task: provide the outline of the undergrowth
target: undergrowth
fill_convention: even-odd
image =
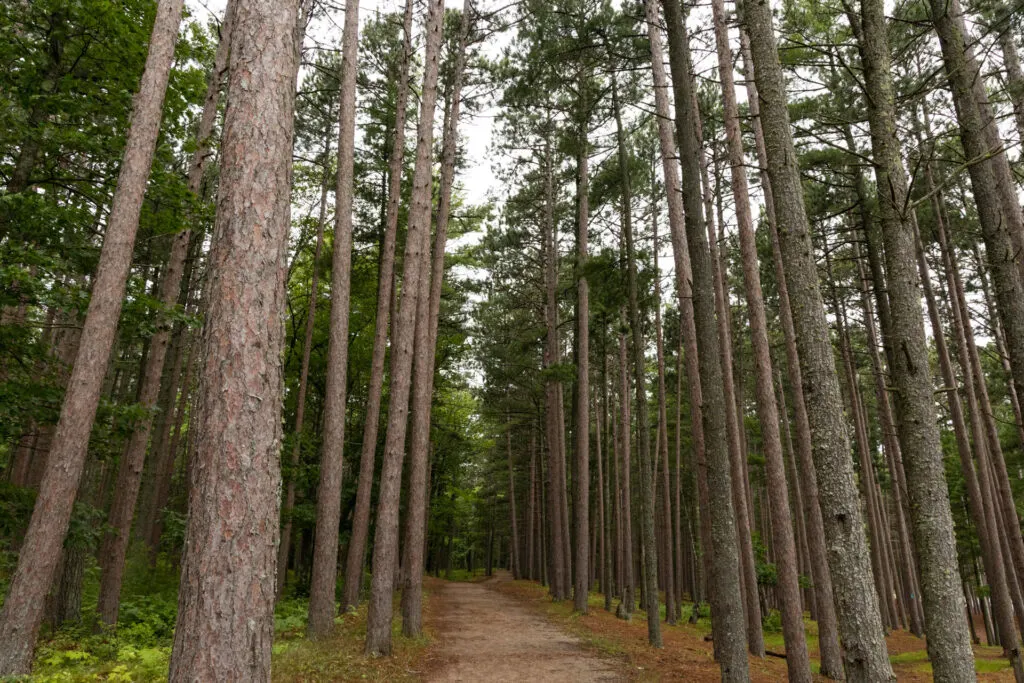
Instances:
[[[99,570],[94,560],[89,558],[83,582],[81,619],[57,629],[44,625],[36,651],[32,675],[26,679],[38,683],[82,683],[96,681],[149,683],[167,679],[177,609],[178,569],[162,557],[155,567],[150,567],[146,556],[139,547],[130,554],[123,590],[117,629],[104,627],[97,618]],[[275,640],[272,653],[272,676],[275,681],[400,681],[416,679],[422,655],[428,644],[428,638],[408,639],[401,635],[401,619],[395,618],[394,653],[392,657],[372,658],[363,655],[366,626],[366,606],[361,606],[356,612],[337,617],[335,630],[329,638],[315,642],[306,639],[308,596],[286,594],[275,608]],[[425,591],[424,602],[429,605],[429,591]]]

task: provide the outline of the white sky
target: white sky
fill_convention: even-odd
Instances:
[[[457,180],[464,190],[468,203],[477,204],[487,201],[490,189],[495,186],[495,178],[488,155],[494,111],[490,108],[485,108],[472,117],[464,113],[460,121],[460,134],[466,155],[466,166]],[[314,41],[321,44],[339,44],[343,11],[339,9],[329,20],[319,18],[310,24],[306,47]],[[404,0],[361,0],[359,7],[361,25],[380,13],[402,12],[404,8]],[[193,17],[200,20],[212,15],[222,17],[227,0],[185,0]],[[420,11],[414,18],[414,36],[420,32],[422,19]],[[446,0],[446,8],[461,8],[463,0]],[[486,8],[489,2],[477,3]]]

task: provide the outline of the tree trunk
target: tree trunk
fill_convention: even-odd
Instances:
[[[989,264],[999,312],[1018,396],[1024,395],[1024,264],[1018,255],[1024,246],[1024,226],[1021,215],[1021,209],[1009,165],[983,85],[978,64],[970,47],[966,45],[962,11],[958,1],[932,0],[930,4],[932,19],[939,37],[945,66],[960,129],[960,136],[966,157],[973,162],[968,169]]]
[[[659,264],[658,217],[657,204],[652,193],[652,226],[655,320],[655,331],[657,362],[658,419],[657,444],[655,451],[655,463],[660,463],[662,470],[662,490],[663,542],[660,546],[660,557],[664,566],[666,605],[666,622],[671,625],[675,624],[679,617],[679,609],[676,601],[678,594],[676,584],[679,578],[675,565],[674,544],[678,544],[678,537],[673,543],[672,502],[669,466],[664,346],[661,309],[662,304],[660,271]]]
[[[511,537],[510,542],[510,550],[511,568],[514,579],[521,579],[523,574],[521,562],[519,537],[516,507],[515,478],[515,470],[512,456],[511,433],[511,423],[506,435],[509,477],[509,510]]]
[[[760,101],[753,73],[753,60],[750,53],[749,34],[741,24],[740,39],[744,62],[746,87],[755,136],[766,218],[770,232],[773,260],[779,299],[779,321],[783,331],[787,376],[792,394],[797,462],[804,502],[802,511],[807,524],[807,535],[819,636],[819,645],[822,675],[838,680],[844,676],[832,582],[827,557],[824,524],[813,457],[812,439],[797,345],[797,341],[781,249],[772,188],[768,172],[768,159],[760,110]]]
[[[712,191],[707,170],[708,161],[702,149],[701,180],[704,192],[704,211],[710,251],[720,349],[724,350],[721,356],[724,401],[731,472],[733,504],[735,510],[740,562],[742,596],[744,600],[749,652],[761,658],[765,653],[755,556],[753,551],[751,518],[753,510],[746,464],[745,441],[742,434],[738,392],[736,387],[730,312],[723,277],[724,265],[718,253],[713,201],[717,205],[719,225],[723,217],[721,195],[718,190],[716,162],[716,192]]]
[[[426,486],[437,336],[444,271],[444,260],[458,137],[458,122],[467,48],[474,20],[472,2],[467,0],[463,7],[459,49],[444,128],[442,147],[442,165],[432,258],[431,273],[423,272],[423,279],[429,278],[430,288],[423,286],[417,304],[417,312],[412,409],[412,423],[407,530],[405,540],[406,574],[402,597],[403,635],[416,638],[422,634],[422,611],[423,541],[426,531],[426,508],[428,501]]]
[[[649,442],[650,438],[645,369],[645,358],[637,280],[637,268],[633,234],[629,167],[617,90],[614,81],[612,92],[617,134],[619,171],[621,175],[622,209],[622,225],[627,273],[629,324],[631,330],[634,378],[637,407],[637,415],[640,503],[640,533],[643,546],[642,560],[643,604],[647,615],[649,643],[655,647],[662,647],[658,601],[657,552],[655,533],[655,493]]]
[[[590,468],[589,441],[590,437],[589,326],[590,322],[589,299],[589,284],[585,273],[588,257],[589,205],[589,145],[588,138],[590,113],[585,91],[590,75],[583,75],[582,80],[578,121],[577,180],[577,258],[576,262],[577,292],[577,325],[576,338],[577,376],[576,387],[574,500],[575,522],[575,561],[574,610],[583,614],[588,613],[589,580],[589,552],[587,530],[590,520]]]
[[[317,497],[316,526],[307,633],[312,639],[323,638],[330,634],[334,623],[337,570],[338,534],[345,437],[352,249],[352,222],[354,178],[355,92],[358,67],[358,0],[347,0],[342,38],[342,60],[340,73],[338,165],[332,262],[331,303],[325,396],[323,441]]]
[[[657,2],[649,1],[646,5],[646,9],[659,137],[659,144],[668,210],[668,218],[674,258],[676,285],[681,322],[682,343],[685,348],[685,364],[691,414],[691,438],[693,447],[699,504],[700,509],[705,511],[701,518],[700,532],[703,566],[706,577],[712,575],[711,532],[709,509],[710,492],[708,488],[705,443],[703,428],[701,387],[692,295],[692,277],[685,226],[676,144],[672,129],[672,118],[668,96],[668,83],[665,71]],[[677,498],[680,496],[677,474]]]
[[[892,478],[891,489],[894,507],[897,517],[897,530],[902,551],[900,567],[903,586],[902,597],[909,613],[911,632],[921,638],[924,634],[924,619],[919,600],[918,573],[914,559],[915,553],[908,531],[906,521],[907,510],[904,506],[906,488],[904,482],[901,453],[896,440],[895,425],[890,408],[884,373],[878,349],[878,337],[875,326],[874,313],[870,298],[870,289],[858,246],[857,260],[858,274],[861,284],[861,298],[876,398],[881,424],[882,438],[887,458],[887,465]],[[883,301],[888,308],[885,280],[874,282],[875,297],[881,311]],[[872,276],[881,275],[881,269],[872,269]]]
[[[405,148],[406,113],[409,89],[409,66],[412,53],[412,24],[413,0],[406,0],[403,18],[403,52],[397,87],[394,134],[388,167],[388,194],[383,241],[380,261],[375,330],[366,408],[357,493],[353,514],[352,531],[346,559],[342,603],[343,612],[353,609],[358,605],[366,554],[375,459],[377,444],[387,342],[395,268],[395,247],[397,236],[403,163]]]
[[[852,362],[852,355],[845,313],[840,307],[833,289],[833,304],[837,327],[841,355],[845,373],[848,407],[854,426],[854,442],[860,471],[858,480],[860,484],[867,517],[873,573],[884,624],[887,630],[899,627],[896,614],[891,583],[885,560],[885,549],[888,534],[880,522],[875,483],[876,479],[867,431],[867,419],[862,409],[860,397],[858,376]]]
[[[962,594],[957,589],[960,581],[952,519],[934,403],[928,351],[920,305],[919,276],[915,264],[915,236],[907,201],[908,189],[896,135],[896,121],[890,59],[882,0],[862,0],[860,18],[862,25],[857,37],[863,65],[883,236],[891,326],[883,330],[886,346],[892,349],[890,369],[897,389],[894,393],[897,426],[906,475],[914,537],[918,555],[923,604],[928,627],[927,649],[936,677],[951,680],[970,680],[976,678],[969,635],[962,618],[965,607]],[[856,26],[856,15],[849,11],[851,22]]]
[[[228,91],[231,99],[225,122],[214,247],[211,254],[204,339],[206,350],[201,376],[200,405],[195,432],[189,512],[169,681],[215,680],[236,677],[257,681],[269,681],[275,592],[276,550],[279,538],[281,416],[283,385],[281,358],[284,340],[286,254],[289,225],[292,133],[296,70],[295,38],[296,2],[278,3],[261,0],[234,0]]]
[[[617,615],[628,621],[632,616],[636,604],[634,589],[632,524],[631,495],[631,443],[630,436],[631,414],[626,338],[620,331],[618,344],[620,417],[617,436],[619,455],[617,459],[619,470],[616,477],[617,483],[617,493],[621,510],[619,522],[617,526],[619,536],[617,546],[621,549],[620,588],[620,603]]]
[[[722,351],[717,334],[713,273],[710,250],[702,212],[701,189],[699,185],[701,152],[699,139],[696,100],[687,32],[678,0],[665,0],[664,4],[668,29],[670,60],[675,95],[677,134],[683,166],[683,177],[689,180],[682,187],[687,239],[693,279],[692,294],[700,370],[699,375],[689,380],[701,382],[702,420],[707,460],[707,479],[709,491],[710,543],[704,550],[712,554],[711,569],[713,622],[718,624],[714,634],[716,652],[724,681],[742,681],[749,677],[743,625],[744,614],[741,600],[736,523],[731,500],[732,480],[730,469],[720,355]]]
[[[144,461],[153,423],[152,411],[159,395],[164,364],[173,326],[164,322],[152,336],[142,373],[137,403],[147,412],[134,429],[121,458],[108,523],[111,530],[104,535],[99,554],[101,574],[98,608],[101,620],[111,625],[117,621],[125,561],[143,470]],[[216,120],[222,75],[227,65],[231,17],[229,11],[225,17],[212,71],[208,76],[207,89],[196,138],[198,143],[190,163],[187,186],[192,195],[200,196],[207,159],[211,156],[211,138]],[[186,229],[172,237],[170,252],[166,267],[160,278],[159,299],[163,306],[173,307],[179,298],[190,242],[191,231]]]
[[[44,603],[70,520],[74,498],[84,466],[89,436],[95,417],[122,306],[142,206],[159,131],[162,110],[184,0],[162,0],[158,5],[145,68],[134,102],[122,162],[79,347],[29,528],[0,616],[0,675],[28,674],[31,664],[33,649],[43,615]]]
[[[887,655],[877,595],[873,589],[867,541],[859,505],[836,369],[818,278],[788,114],[784,80],[775,42],[770,5],[765,1],[744,2],[743,8],[749,34],[759,98],[761,126],[764,138],[785,277],[791,301],[804,396],[810,409],[808,416],[814,452],[829,564],[844,651],[846,675],[850,681],[894,679]]]
[[[326,173],[321,188],[320,203],[311,279],[298,388],[296,400],[296,412],[294,430],[294,441],[290,458],[290,471],[282,513],[284,522],[278,554],[277,599],[283,594],[287,576],[287,565],[291,543],[293,521],[291,516],[295,504],[296,492],[296,476],[300,461],[305,412],[305,402],[307,390],[310,359],[317,306],[319,266],[321,258],[324,226],[326,221],[327,191],[327,178]],[[325,148],[325,163],[327,153]]]
[[[611,612],[611,582],[612,568],[610,546],[608,503],[610,498],[608,484],[610,473],[604,465],[604,458],[609,449],[604,442],[604,438],[607,415],[607,386],[606,382],[607,356],[602,353],[603,360],[600,381],[601,392],[600,407],[595,424],[595,434],[598,498],[599,503],[597,520],[600,563],[599,571],[601,591],[604,597],[604,609]]]
[[[724,108],[725,126],[731,172],[731,183],[738,227],[754,364],[756,405],[760,424],[766,477],[773,521],[772,531],[778,575],[777,593],[779,599],[787,657],[787,669],[790,681],[811,681],[811,675],[802,615],[796,548],[790,509],[770,354],[766,316],[759,271],[756,241],[751,214],[739,117],[733,82],[733,64],[725,18],[724,0],[713,0],[712,5]]]
[[[425,28],[426,34],[425,66],[418,126],[416,156],[400,303],[394,326],[390,401],[373,552],[372,577],[365,650],[368,655],[390,655],[394,574],[398,556],[398,518],[413,366],[413,351],[419,299],[431,294],[426,285],[430,278],[429,265],[430,210],[431,206],[433,121],[437,95],[439,57],[442,32],[443,2],[431,0]]]
[[[966,485],[968,510],[978,534],[982,560],[989,586],[993,609],[1002,636],[1000,642],[1016,673],[1021,672],[1021,661],[1013,608],[1000,549],[993,533],[997,524],[994,503],[991,496],[983,496],[971,455],[971,446],[957,388],[958,384],[953,368],[940,320],[938,308],[931,283],[923,247],[918,236],[916,243],[918,266],[929,315],[953,425],[962,475]],[[958,347],[966,355],[962,333],[958,333]],[[973,396],[973,388],[969,382],[965,384],[966,391]],[[938,222],[943,219],[936,213]],[[985,458],[979,458],[979,462],[984,463]],[[977,448],[985,448],[982,443]]]
[[[559,466],[560,460],[560,434],[565,428],[558,409],[561,386],[557,378],[549,377],[545,382],[545,408],[548,472],[548,517],[551,550],[549,560],[551,570],[549,588],[554,600],[564,600],[568,595],[570,577],[565,574],[566,557],[564,536],[569,530],[563,527],[561,514],[562,500],[565,495],[565,477]],[[545,180],[544,218],[542,224],[542,257],[544,262],[545,314],[546,334],[543,355],[544,368],[551,368],[559,363],[557,284],[557,226],[554,219],[554,198],[551,140],[544,140],[543,169]]]

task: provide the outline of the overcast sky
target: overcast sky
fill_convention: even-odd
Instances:
[[[464,113],[460,121],[460,135],[466,154],[466,166],[457,180],[464,190],[468,202],[478,204],[486,201],[495,181],[488,155],[494,111],[490,108],[484,108],[471,117]],[[339,10],[328,19],[320,18],[309,27],[307,46],[313,42],[328,45],[340,43],[341,24],[344,12]],[[379,13],[401,12],[404,8],[404,0],[361,0],[359,8],[361,22],[365,22]],[[194,18],[201,20],[212,15],[222,17],[227,0],[186,0]],[[421,13],[417,12],[414,22],[414,34],[418,34],[421,29]],[[462,0],[446,0],[446,7],[462,8]],[[485,1],[476,3],[485,8],[489,3]],[[498,49],[494,44],[489,49]]]

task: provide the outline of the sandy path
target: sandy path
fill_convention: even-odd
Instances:
[[[578,639],[563,632],[513,599],[488,588],[486,584],[445,582],[431,599],[443,607],[432,623],[439,641],[435,656],[442,664],[425,677],[427,681],[445,682],[466,681],[538,681],[551,682],[620,681],[625,679],[613,664],[585,651]],[[492,580],[501,580],[509,577],[499,576]]]

